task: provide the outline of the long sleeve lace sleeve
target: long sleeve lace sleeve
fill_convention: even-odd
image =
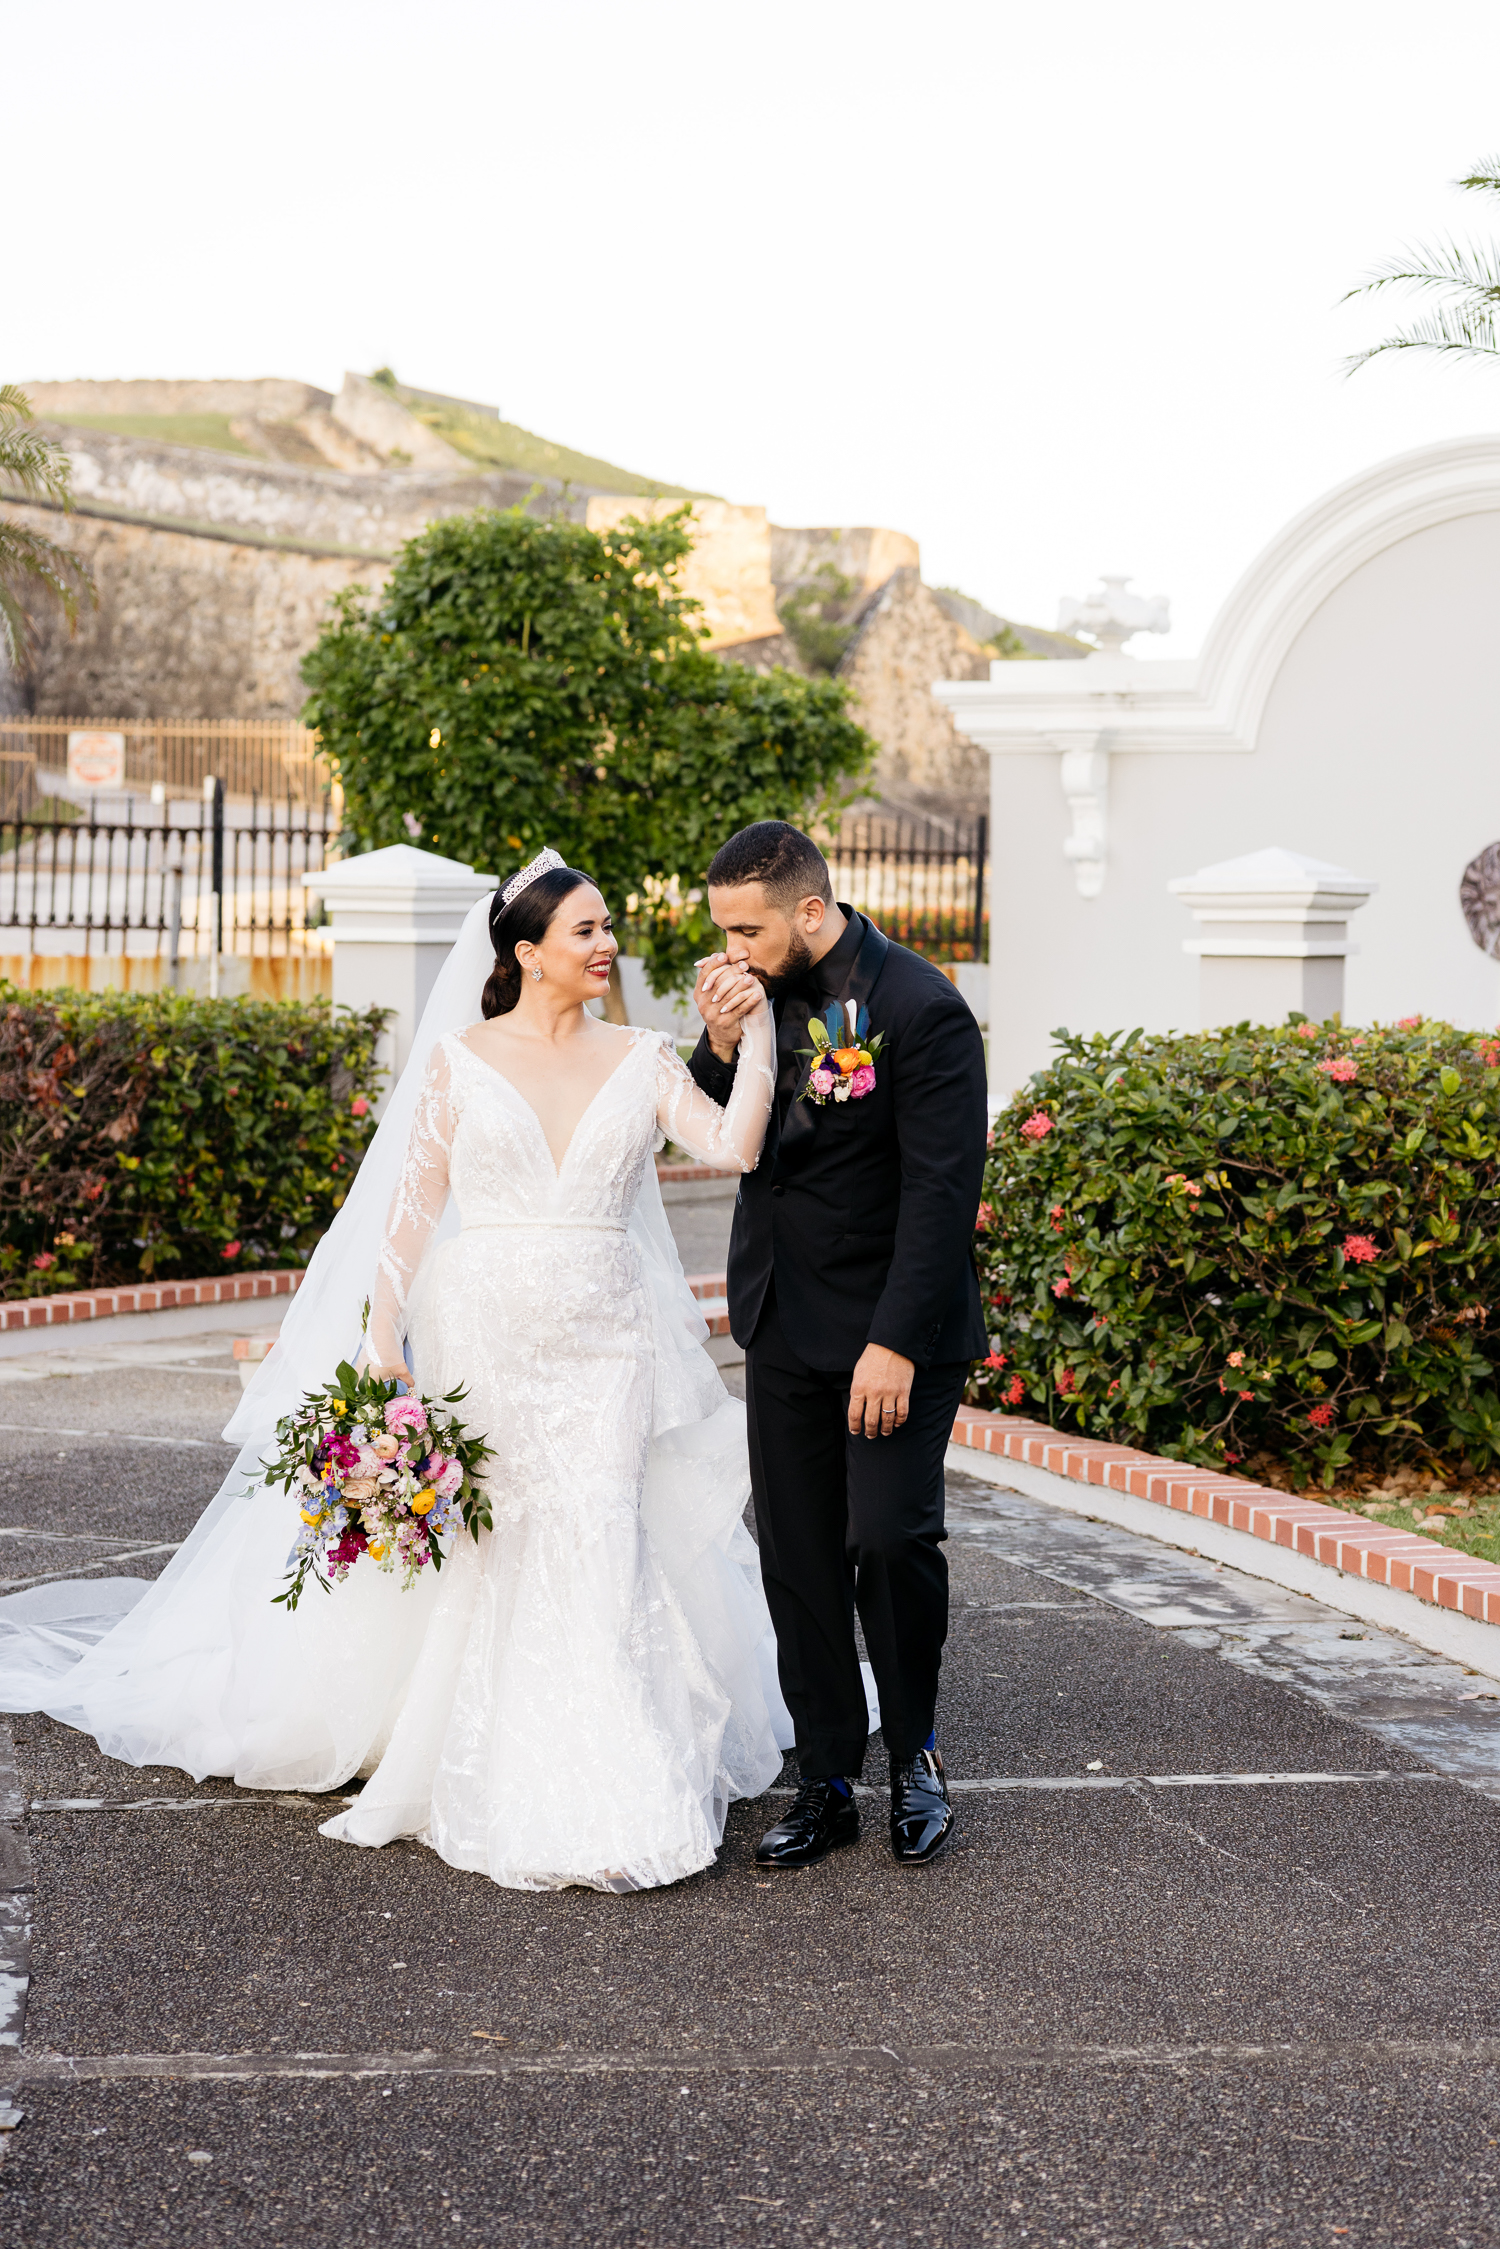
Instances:
[[[445,1208],[449,1189],[449,1159],[454,1127],[451,1070],[447,1054],[440,1045],[435,1051],[423,1083],[402,1172],[391,1203],[379,1255],[368,1336],[372,1364],[397,1366],[402,1361],[410,1290],[425,1247]]]
[[[774,1092],[773,1039],[769,1007],[760,1007],[745,1028],[738,1047],[733,1084],[726,1104],[722,1107],[699,1088],[671,1045],[663,1041],[657,1069],[658,1124],[667,1137],[703,1161],[718,1165],[734,1165],[744,1172],[754,1171],[762,1147]]]

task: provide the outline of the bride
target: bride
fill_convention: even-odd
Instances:
[[[367,1785],[322,1833],[370,1847],[414,1835],[451,1863],[515,1888],[631,1890],[675,1881],[712,1862],[730,1801],[767,1787],[791,1738],[754,1550],[740,1518],[749,1491],[743,1416],[700,1345],[704,1331],[666,1226],[651,1156],[666,1136],[708,1161],[755,1167],[773,1095],[772,1038],[762,986],[726,970],[720,998],[744,1024],[733,1094],[722,1111],[698,1090],[665,1037],[597,1022],[586,1005],[604,990],[617,945],[600,891],[549,849],[471,915],[439,979],[384,1121],[266,1361],[224,1434],[244,1441],[235,1470],[156,1584],[120,1579],[40,1587],[0,1602],[0,1709],[44,1709],[125,1761],[231,1776],[245,1788],[332,1790],[363,1774]],[[450,1542],[444,1565],[403,1594],[395,1577],[357,1567],[331,1596],[278,1608],[296,1502],[254,1482],[275,1423],[355,1345],[367,1296],[371,1363],[432,1396],[466,1386],[461,1414],[494,1448],[484,1471],[494,1530]]]

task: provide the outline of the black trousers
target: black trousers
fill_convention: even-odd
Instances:
[[[857,1610],[879,1693],[884,1739],[892,1757],[908,1757],[922,1746],[934,1726],[939,1670],[948,1617],[943,1461],[968,1371],[967,1362],[916,1371],[907,1424],[888,1437],[850,1436],[846,1418],[853,1371],[812,1370],[789,1348],[771,1292],[745,1356],[750,1464],[763,1580],[777,1639],[781,1687],[794,1722],[802,1777],[859,1776],[868,1738],[868,1716],[853,1624]]]

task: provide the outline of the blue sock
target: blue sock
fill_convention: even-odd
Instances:
[[[936,1734],[934,1726],[923,1746],[924,1750],[931,1752],[936,1752]]]
[[[842,1777],[830,1776],[829,1785],[842,1796],[848,1797],[850,1793],[849,1785]]]

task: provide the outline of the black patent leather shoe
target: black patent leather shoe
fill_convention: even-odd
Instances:
[[[922,1863],[934,1857],[945,1845],[953,1829],[955,1816],[947,1790],[941,1757],[934,1751],[923,1748],[912,1759],[892,1759],[890,1775],[890,1825],[893,1854],[899,1863]]]
[[[756,1851],[757,1866],[780,1869],[796,1869],[814,1864],[835,1849],[858,1841],[859,1817],[852,1791],[843,1795],[829,1779],[802,1780],[788,1813],[765,1833]]]

